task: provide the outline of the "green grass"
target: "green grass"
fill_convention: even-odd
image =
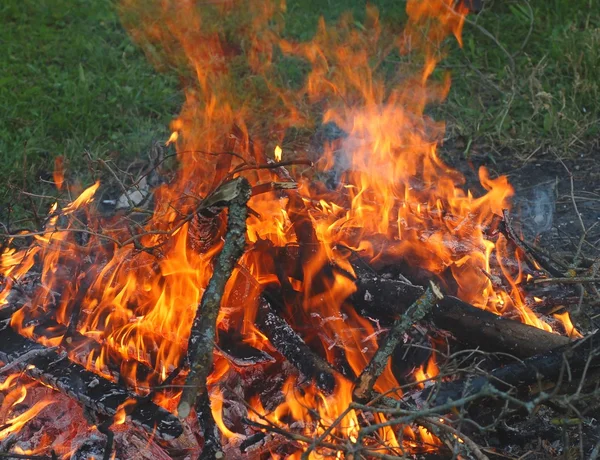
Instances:
[[[84,182],[90,181],[84,152],[89,151],[92,157],[111,158],[124,163],[146,151],[154,140],[166,138],[168,121],[176,114],[183,99],[176,71],[158,73],[129,38],[120,23],[113,0],[4,0],[0,6],[0,171],[4,179],[0,185],[0,203],[24,203],[15,199],[16,189],[49,191],[43,181],[50,178],[54,157],[65,156],[72,177],[81,177]],[[543,2],[516,0],[494,0],[478,15],[471,15],[465,27],[463,49],[449,40],[449,55],[441,70],[450,69],[453,74],[453,85],[447,102],[433,111],[436,118],[448,120],[448,134],[468,157],[471,145],[479,145],[491,152],[511,152],[524,158],[540,146],[542,150],[552,149],[561,154],[576,153],[590,146],[600,133],[600,7],[597,0],[550,0]],[[358,26],[363,19],[365,2],[352,0],[287,0],[285,36],[304,41],[313,36],[319,15],[332,24],[345,10],[353,9]],[[400,26],[404,19],[404,3],[397,0],[375,0],[383,22]],[[301,63],[292,59],[284,62],[282,78],[291,85],[298,85],[307,69]],[[385,64],[393,71],[396,55]],[[5,219],[5,208],[0,208],[0,221]]]
[[[547,2],[495,1],[478,16],[470,16],[470,23],[465,25],[463,49],[454,48],[448,62],[453,71],[453,86],[447,103],[440,112],[440,116],[449,120],[450,136],[462,137],[466,146],[475,141],[498,151],[504,150],[525,157],[538,148],[565,156],[576,154],[590,146],[600,135],[600,7],[597,0],[552,0]]]
[[[517,0],[488,0],[483,11],[469,16],[463,32],[464,44],[462,49],[450,40],[448,57],[440,66],[440,71],[450,70],[452,74],[452,88],[446,103],[433,110],[435,117],[448,122],[448,137],[469,156],[469,146],[479,144],[482,151],[511,153],[526,158],[533,150],[550,151],[565,156],[576,154],[597,142],[600,131],[600,5],[598,0],[551,0],[544,2]],[[364,2],[341,0],[322,2],[315,0],[289,0],[286,33],[296,38],[308,39],[314,31],[311,25],[321,13],[330,23],[352,6],[357,20],[361,21]],[[388,23],[403,23],[405,2],[376,0],[371,3],[379,7],[382,21]]]
[[[89,151],[92,157],[130,158],[148,149],[152,141],[165,136],[169,119],[177,113],[181,98],[175,75],[158,75],[141,52],[133,44],[121,27],[113,5],[104,0],[3,0],[0,5],[0,149],[0,173],[4,179],[0,187],[0,202],[5,203],[15,194],[12,186],[25,188],[30,191],[39,190],[38,183],[50,178],[55,157],[61,155],[67,159],[69,169],[74,177],[86,171],[84,151]]]

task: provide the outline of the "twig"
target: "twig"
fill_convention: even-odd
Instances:
[[[432,310],[436,300],[443,298],[435,285],[432,282],[431,285],[408,309],[404,315],[396,321],[369,363],[364,369],[358,378],[353,394],[353,401],[364,401],[370,397],[374,384],[383,371],[391,355],[403,336],[416,322],[421,320]]]
[[[226,178],[232,177],[236,174],[246,171],[251,170],[271,169],[275,169],[286,166],[297,165],[302,165],[313,166],[313,162],[309,160],[302,159],[292,160],[273,163],[255,164],[251,164],[241,165],[233,169]]]
[[[253,196],[278,190],[284,190],[297,189],[299,185],[295,182],[266,182],[253,186],[251,195]]]
[[[227,229],[224,239],[225,243],[216,261],[213,274],[204,293],[193,322],[188,343],[187,360],[190,366],[190,372],[187,377],[178,408],[178,413],[181,418],[187,417],[198,398],[206,392],[206,380],[212,368],[217,316],[219,312],[222,297],[227,283],[235,265],[243,253],[245,245],[246,223],[248,212],[246,205],[250,195],[250,186],[246,179],[238,178],[220,187],[223,191],[222,196],[228,202],[229,210]]]
[[[471,452],[477,460],[489,460],[488,456],[485,455],[477,444],[463,433],[457,430],[451,426],[447,424],[442,423],[438,421],[433,418],[426,418],[421,420],[417,423],[425,425],[424,426],[429,429],[426,425],[432,425],[443,431],[445,431],[449,433],[453,436],[463,441],[464,445],[468,447]]]
[[[533,284],[548,284],[552,283],[563,284],[571,284],[594,283],[600,283],[600,278],[594,277],[572,277],[568,278],[542,278],[533,280]]]

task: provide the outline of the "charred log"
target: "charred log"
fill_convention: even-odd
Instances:
[[[499,316],[491,312],[477,308],[454,297],[446,296],[438,301],[432,312],[432,319],[437,327],[449,331],[460,341],[468,345],[490,351],[506,353],[522,358],[530,357],[565,345],[570,342],[569,338],[548,332],[538,328],[513,320]]]
[[[102,343],[82,334],[75,330],[69,333],[68,327],[49,320],[42,325],[34,327],[32,331],[32,336],[35,340],[48,339],[63,337],[60,344],[60,349],[69,353],[74,360],[84,361],[86,357],[91,355],[96,356],[107,355],[106,361],[107,369],[111,376],[120,381],[125,380],[129,385],[133,385],[137,382],[143,381],[151,385],[158,385],[161,381],[160,375],[146,363],[141,361],[132,355],[127,359],[122,357],[119,353],[111,351],[108,347],[104,347]]]
[[[478,347],[484,351],[508,353],[520,358],[526,358],[564,345],[569,342],[568,338],[551,333],[473,306],[454,297],[446,296],[437,302],[429,317],[436,326],[451,333],[460,341],[469,346]],[[401,316],[406,314],[407,306],[414,302],[423,291],[422,287],[413,285],[401,280],[371,277],[357,279],[355,283],[358,289],[351,299],[354,305],[365,313],[379,317]]]
[[[210,399],[207,392],[204,392],[200,397],[197,404],[198,416],[203,430],[204,444],[199,460],[214,460],[224,458],[223,450],[222,449],[219,430],[213,418],[210,405]]]
[[[33,379],[40,381],[73,398],[91,410],[108,417],[114,417],[121,406],[128,400],[137,399],[136,395],[108,380],[87,370],[80,365],[69,360],[66,353],[47,348],[20,335],[10,327],[6,326],[0,331],[1,340],[3,345],[0,351],[0,360],[6,365],[17,362],[17,368]],[[149,401],[134,405],[130,415],[133,423],[166,439],[176,438],[181,434],[183,429],[177,418],[162,408]],[[25,353],[32,357],[26,360],[18,361]]]
[[[276,350],[283,356],[307,378],[315,381],[316,385],[324,391],[331,393],[335,386],[335,379],[336,371],[324,360],[315,354],[304,341],[292,328],[289,324],[272,309],[268,301],[261,297],[256,318],[256,324],[260,331],[265,334]]]
[[[414,303],[424,292],[424,288],[406,281],[369,275],[356,278],[355,285],[357,289],[355,293],[351,296],[350,300],[355,306],[369,314],[374,312],[379,317],[394,317],[404,313],[406,309]]]

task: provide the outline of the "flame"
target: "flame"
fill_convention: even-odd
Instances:
[[[54,167],[53,178],[55,185],[58,190],[62,190],[63,185],[64,181],[64,158],[61,156],[56,156],[54,163]]]
[[[581,333],[576,329],[571,320],[569,312],[565,312],[561,314],[554,314],[553,317],[560,321],[565,331],[570,338],[574,339],[578,339],[583,337]]]
[[[377,349],[379,329],[346,300],[356,291],[349,253],[357,254],[376,270],[395,264],[426,272],[432,277],[453,278],[457,297],[485,310],[518,316],[523,322],[550,331],[551,327],[528,307],[520,285],[525,279],[521,254],[496,230],[504,209],[509,208],[513,190],[505,177],[492,178],[484,167],[479,170],[480,193],[464,189],[465,176],[443,163],[437,149],[443,139],[444,125],[425,114],[426,106],[444,101],[450,88],[450,76],[435,68],[445,54],[446,38],[454,35],[460,46],[466,7],[451,0],[408,0],[408,23],[402,34],[381,22],[376,8],[368,5],[363,25],[346,14],[333,26],[320,19],[314,38],[301,42],[282,38],[285,3],[279,0],[210,2],[121,0],[123,23],[157,66],[185,65],[185,102],[166,143],[175,147],[180,167],[172,181],[153,190],[152,207],[145,221],[105,217],[93,207],[99,182],[90,187],[64,208],[53,204],[44,229],[33,236],[34,244],[24,250],[6,249],[0,261],[6,284],[0,295],[0,306],[6,305],[11,288],[32,273],[42,272],[30,302],[12,315],[11,326],[24,335],[47,345],[63,345],[61,332],[52,337],[40,334],[37,327],[51,315],[59,332],[76,319],[75,330],[86,344],[96,345],[90,353],[85,346],[69,349],[69,358],[110,380],[116,372],[142,395],[182,364],[192,323],[213,269],[214,257],[222,250],[226,219],[225,212],[205,218],[201,204],[224,180],[242,174],[254,185],[281,181],[269,152],[275,138],[281,143],[289,129],[313,129],[321,115],[324,126],[336,126],[341,136],[323,143],[318,172],[340,179],[329,188],[315,182],[313,172],[297,171],[298,189],[255,194],[249,203],[247,250],[231,276],[217,320],[219,332],[231,332],[262,351],[272,350],[268,340],[255,326],[258,296],[267,288],[285,286],[281,312],[330,363],[346,362],[347,378],[337,377],[333,394],[325,394],[313,384],[290,375],[282,386],[283,401],[265,406],[257,395],[250,396],[251,420],[284,426],[312,439],[326,435],[326,441],[357,443],[364,421],[355,410],[347,410],[352,401],[352,377],[359,376]],[[218,384],[236,367],[217,355],[210,381],[212,415],[225,438],[242,439],[223,422],[223,391]],[[376,431],[389,453],[420,442],[411,427],[385,426]],[[303,61],[307,76],[298,86],[282,84],[275,61],[279,56]],[[374,386],[377,391],[400,397],[399,386],[389,364]],[[440,373],[433,353],[427,365],[417,368],[412,377],[421,386]],[[177,406],[178,391],[164,391],[154,401],[171,410]],[[400,64],[392,78],[381,63],[395,55],[409,58],[410,64]],[[298,252],[285,267],[277,267],[273,253]],[[490,273],[499,271],[506,282],[505,289],[492,285]],[[432,446],[439,441],[419,426],[420,441]],[[115,425],[126,424],[127,401],[115,415]],[[59,190],[64,179],[57,160],[54,177]],[[568,317],[561,319],[568,334],[577,334]],[[281,162],[282,150],[278,144],[273,151],[275,162]],[[386,417],[375,413],[376,423],[385,424]],[[240,66],[244,71],[243,86],[238,83]]]
[[[173,131],[168,139],[165,144],[167,146],[171,144],[176,142],[179,136],[179,135],[177,131]]]
[[[221,390],[216,387],[211,394],[211,409],[215,422],[219,428],[220,431],[223,436],[228,439],[244,439],[244,436],[239,434],[232,431],[224,424],[222,415],[223,403],[223,394]]]
[[[278,145],[277,145],[274,150],[274,157],[276,162],[280,162],[282,158],[282,150],[280,146]]]
[[[6,378],[4,382],[0,383],[0,391],[8,391],[4,398],[0,407],[0,440],[4,440],[8,436],[13,433],[17,432],[28,422],[35,417],[46,407],[54,403],[54,401],[47,399],[43,399],[36,402],[25,411],[17,415],[13,415],[13,412],[18,405],[24,402],[27,396],[27,385],[23,385],[18,383],[19,374],[13,374]]]
[[[133,406],[138,402],[133,398],[129,398],[118,407],[115,414],[113,418],[113,425],[120,425],[124,424],[127,418],[127,408]]]

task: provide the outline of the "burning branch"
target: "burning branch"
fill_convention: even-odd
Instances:
[[[246,241],[246,220],[248,213],[246,205],[251,191],[249,183],[243,178],[237,178],[220,187],[219,192],[212,197],[214,205],[221,203],[226,204],[229,209],[227,229],[224,239],[224,245],[216,261],[213,274],[203,295],[192,325],[188,346],[187,359],[190,369],[178,408],[178,413],[181,418],[186,418],[199,397],[206,393],[206,380],[212,369],[216,330],[216,323],[225,287],[236,263],[243,253]]]
[[[137,397],[133,394],[114,383],[99,376],[70,360],[65,352],[60,352],[32,341],[20,335],[8,326],[0,330],[3,345],[0,351],[0,360],[7,366],[15,367],[34,379],[72,397],[96,413],[106,416],[112,419],[127,401],[136,401]],[[182,427],[178,420],[167,411],[149,401],[145,401],[141,404],[130,404],[130,415],[134,423],[166,439],[172,439],[178,437],[182,431]]]
[[[374,384],[385,368],[391,355],[396,347],[400,342],[404,334],[417,322],[421,320],[430,313],[435,304],[436,300],[443,298],[436,285],[431,282],[431,285],[408,309],[404,315],[396,321],[371,360],[359,376],[353,392],[353,400],[358,401],[363,401],[368,400],[371,394]]]

